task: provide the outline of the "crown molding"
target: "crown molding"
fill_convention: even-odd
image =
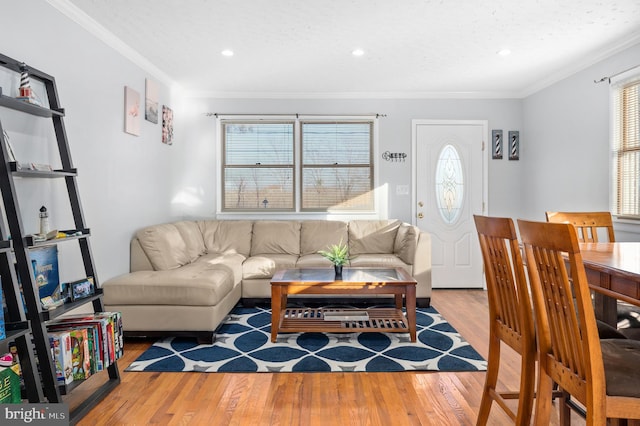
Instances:
[[[152,75],[163,83],[170,87],[176,86],[175,80],[168,75],[119,38],[81,10],[76,6],[67,0],[46,0],[51,6],[80,26],[123,56],[145,71]]]
[[[587,59],[575,62],[572,66],[567,67],[556,73],[523,90],[517,97],[525,98],[575,74],[588,68],[612,56],[640,43],[640,31],[622,41],[610,44],[596,52]],[[595,78],[600,76],[593,76]]]
[[[186,98],[229,99],[508,99],[520,97],[518,93],[510,92],[425,92],[421,91],[411,92],[400,91],[378,92],[259,92],[261,91],[250,92],[191,91],[187,90],[182,94]]]

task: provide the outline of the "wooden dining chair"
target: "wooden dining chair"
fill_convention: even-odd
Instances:
[[[489,346],[487,370],[479,412],[476,425],[486,425],[493,401],[497,403],[511,418],[518,425],[528,425],[532,415],[534,396],[536,352],[535,334],[531,301],[514,224],[510,218],[474,216],[484,263],[487,288],[490,320],[489,329]],[[521,376],[519,392],[498,392],[496,388],[500,364],[501,341],[521,355]],[[504,400],[519,399],[516,413]]]
[[[546,211],[546,218],[548,222],[557,223],[569,223],[574,226],[578,235],[579,242],[599,242],[598,230],[605,230],[608,238],[608,242],[615,242],[615,235],[613,225],[612,217],[610,212],[556,212]]]
[[[579,242],[599,242],[599,229],[602,236],[606,233],[608,242],[615,242],[615,235],[611,213],[607,212],[556,212],[546,211],[546,217],[548,222],[557,223],[569,223],[573,225],[576,231]],[[616,326],[607,324],[601,321],[597,321],[600,338],[621,338],[625,336]],[[623,302],[618,301],[618,311],[628,313],[627,318],[637,314],[639,310]],[[605,296],[596,292],[594,295],[594,303],[601,304]],[[639,333],[624,330],[625,332],[634,336]]]
[[[572,224],[535,222],[518,220],[520,236],[524,247],[535,316],[539,371],[536,397],[534,425],[549,425],[553,386],[556,382],[561,390],[568,393],[586,408],[586,425],[605,425],[607,419],[640,419],[640,342],[626,339],[599,339],[598,331],[577,236]]]

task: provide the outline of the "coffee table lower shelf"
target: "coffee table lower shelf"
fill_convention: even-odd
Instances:
[[[344,311],[344,309],[298,308],[286,308],[281,312],[278,333],[285,332],[326,332],[330,333],[363,332],[390,332],[409,333],[409,327],[402,310],[393,308],[375,308],[365,309],[369,316],[369,320],[328,321],[324,319],[324,311]]]

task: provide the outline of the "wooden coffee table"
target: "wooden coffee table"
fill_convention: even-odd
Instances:
[[[416,342],[416,280],[402,268],[344,268],[341,280],[336,280],[333,268],[303,268],[276,271],[271,281],[271,304],[272,308],[271,341],[275,343],[278,332],[395,332],[409,333],[411,342]],[[289,294],[347,294],[354,295],[393,294],[395,298],[395,308],[370,308],[356,310],[366,312],[367,319],[329,321],[324,319],[325,312],[348,311],[348,309],[330,308],[287,308],[287,298]],[[405,296],[406,318],[402,311],[403,294]],[[350,312],[344,312],[346,316]]]

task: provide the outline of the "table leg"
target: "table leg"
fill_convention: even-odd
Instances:
[[[406,288],[406,295],[405,299],[407,320],[409,326],[409,330],[410,338],[411,342],[416,342],[416,334],[417,330],[416,321],[416,288],[415,284],[413,285],[408,285]]]
[[[594,309],[596,318],[616,328],[618,320],[617,315],[617,300],[597,292],[594,292]]]
[[[608,296],[598,292],[599,291],[594,291],[594,310],[596,318],[616,328],[618,320],[617,315],[617,299]],[[600,271],[599,281],[596,286],[605,289],[611,289],[611,275]]]
[[[278,285],[271,285],[271,291],[272,295],[271,300],[272,317],[271,324],[271,342],[276,342],[277,338],[278,331],[280,323],[280,319],[282,307],[282,301],[284,296],[282,293],[282,287]]]
[[[396,309],[402,309],[403,305],[403,299],[402,294],[395,294],[395,305]]]

